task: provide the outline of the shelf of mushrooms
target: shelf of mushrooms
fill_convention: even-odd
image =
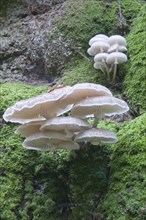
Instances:
[[[117,136],[112,132],[108,130],[98,128],[98,122],[106,116],[111,116],[117,114],[122,114],[130,109],[129,108],[125,101],[114,97],[110,91],[110,90],[103,86],[98,84],[88,83],[82,83],[71,86],[58,86],[44,94],[24,100],[18,102],[6,110],[3,116],[4,121],[22,124],[16,129],[15,133],[24,137],[25,139],[22,145],[24,148],[44,151],[51,150],[55,150],[59,148],[64,148],[70,150],[75,150],[79,149],[82,143],[89,143],[96,145],[99,143],[117,143]],[[89,116],[93,118],[93,124],[91,125],[88,121]]]
[[[90,48],[88,48],[87,52],[90,56],[94,56],[94,68],[96,69],[100,69],[105,75],[106,73],[107,80],[113,82],[115,81],[117,70],[117,65],[120,64],[121,64],[127,61],[127,56],[123,53],[127,51],[126,45],[127,45],[125,38],[119,35],[113,35],[109,37],[103,34],[98,34],[91,38],[89,42]],[[113,76],[112,74],[113,72]]]

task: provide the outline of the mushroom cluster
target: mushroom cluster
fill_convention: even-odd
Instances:
[[[58,148],[64,148],[72,150],[79,149],[81,142],[89,142],[94,145],[100,142],[107,143],[113,143],[117,142],[117,138],[113,132],[106,130],[97,128],[98,121],[106,116],[109,116],[117,114],[121,114],[129,110],[128,105],[124,101],[114,97],[110,91],[110,90],[103,86],[98,84],[88,83],[83,83],[72,86],[58,86],[44,94],[25,100],[20,101],[7,109],[3,116],[3,120],[22,124],[16,129],[15,133],[21,135],[26,138],[22,144],[24,148],[39,150],[54,150]],[[91,125],[88,121],[89,116],[93,118],[93,124]]]
[[[127,51],[125,38],[119,35],[114,35],[109,37],[105,35],[101,34],[98,34],[91,38],[89,42],[90,47],[87,51],[88,54],[92,56],[94,56],[94,67],[95,69],[99,69],[104,73],[106,74],[108,81],[110,81],[114,82],[116,77],[117,67],[118,64],[121,64],[127,61],[127,56],[123,53]],[[113,71],[113,75],[111,79],[111,74]]]

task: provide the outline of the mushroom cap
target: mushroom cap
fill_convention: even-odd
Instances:
[[[89,49],[88,47],[87,53],[91,56],[95,56],[96,54],[97,53],[93,50],[94,49],[90,47]]]
[[[38,150],[46,151],[47,150],[54,150],[58,148],[65,148],[70,150],[75,149],[79,149],[79,145],[76,142],[66,138],[66,135],[62,133],[56,132],[39,132],[35,134],[28,137],[24,140],[23,144],[22,144],[24,148]]]
[[[123,63],[127,61],[127,57],[124,53],[118,52],[114,52],[112,53],[107,56],[106,63],[111,64],[119,64]]]
[[[77,135],[76,134],[75,141],[80,142],[84,142],[88,141],[92,143],[94,145],[95,145],[100,142],[105,143],[116,143],[118,141],[116,136],[112,131],[101,129],[97,129],[93,128],[82,132]]]
[[[96,54],[94,58],[94,62],[96,62],[103,61],[101,62],[106,61],[106,59],[109,54],[107,53],[98,53],[100,54]]]
[[[15,132],[15,134],[20,134],[25,137],[27,137],[40,131],[40,128],[43,123],[43,121],[34,121],[32,122],[28,122],[30,123],[23,124],[19,126],[18,127]]]
[[[108,41],[108,36],[107,36],[103,34],[99,34],[97,35],[96,35],[90,39],[89,43],[90,47],[94,42],[101,41]]]
[[[71,88],[70,86],[66,86],[66,87],[54,90],[52,92],[43,94],[32,98],[20,101],[15,104],[7,109],[4,114],[3,117],[5,121],[8,121],[22,123],[27,123],[31,121],[36,121],[45,120],[45,118],[52,118],[56,116],[60,115],[70,110],[72,106],[67,106],[63,107],[59,105],[59,101],[62,97],[66,95],[66,94],[70,89]]]
[[[112,92],[111,94],[110,90],[103,86],[98,84],[88,83],[80,83],[75,85],[74,85],[70,91],[60,100],[60,103],[73,104],[74,104],[86,98],[86,97],[101,96],[112,96]]]
[[[91,128],[91,127],[86,121],[73,117],[69,116],[67,117],[61,116],[63,117],[58,117],[51,119],[47,120],[41,127],[40,130],[43,131],[49,130],[56,131],[62,131],[66,130],[68,131],[77,132],[82,130]]]
[[[108,42],[110,45],[117,44],[121,45],[126,46],[126,39],[123,37],[119,35],[113,35],[108,38]]]
[[[102,62],[95,62],[94,65],[93,65],[95,69],[99,69],[103,72],[106,71],[105,67]]]
[[[96,53],[98,53],[102,51],[102,52],[105,51],[106,52],[109,48],[110,46],[108,42],[100,41],[98,42],[94,42],[91,47]]]
[[[117,98],[105,96],[101,96],[103,97],[90,97],[78,103],[72,108],[71,112],[72,116],[80,118],[84,118],[89,115],[92,116],[93,114],[100,118],[103,117],[104,113],[107,116],[111,116],[117,114],[121,114],[128,111],[129,109],[129,108],[126,102]]]
[[[127,49],[126,47],[122,45],[115,44],[109,47],[111,48],[108,49],[108,53],[115,52],[116,51],[120,52],[124,52],[128,50]]]

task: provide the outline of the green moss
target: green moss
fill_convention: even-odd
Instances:
[[[144,27],[145,26],[146,16],[146,12],[145,14],[146,8],[146,4],[141,10],[140,14],[139,15],[135,20],[132,27],[131,31],[127,38],[128,50],[129,59],[128,63],[126,67],[126,75],[124,84],[125,86],[125,93],[127,96],[132,108],[136,108],[136,106],[139,106],[142,113],[146,108],[146,100],[145,96],[146,92],[146,70],[145,49],[145,43],[146,31]]]
[[[21,146],[22,138],[21,138],[13,133],[17,126],[3,125],[3,126],[0,132],[0,173],[1,171],[0,180],[1,185],[0,204],[0,219],[3,220],[11,219],[9,220],[21,219],[26,220],[30,219],[37,220],[43,220],[52,219],[52,215],[56,220],[57,207],[58,203],[62,203],[68,199],[66,197],[67,193],[67,186],[63,185],[65,184],[63,176],[66,165],[65,164],[69,157],[69,153],[66,151],[54,152],[56,153],[48,152],[44,154],[34,151],[30,151],[25,149]],[[51,214],[54,210],[55,208],[55,213]]]
[[[58,30],[67,38],[73,40],[75,50],[77,49],[78,45],[82,45],[83,48],[87,49],[88,42],[91,37],[97,34],[101,34],[102,33],[107,35],[111,35],[122,31],[119,26],[119,13],[118,8],[117,1],[112,1],[107,4],[107,1],[85,0],[72,0],[66,1],[63,5],[63,13],[61,17],[59,17],[58,26]],[[126,19],[133,19],[137,14],[140,10],[143,1],[131,0],[125,0],[122,4],[122,11]],[[126,30],[123,30],[123,35]],[[129,22],[128,24],[130,24],[130,20]]]
[[[0,113],[2,114],[8,107],[12,105],[18,101],[32,97],[38,95],[47,91],[47,87],[45,86],[29,86],[24,84],[16,83],[3,83],[5,84],[0,84],[0,104],[1,102],[0,109]]]
[[[89,61],[85,59],[78,59],[72,61],[64,71],[64,73],[61,78],[60,83],[63,83],[69,85],[73,85],[77,83],[85,83],[83,82],[98,83],[105,84],[106,80],[106,79],[105,75],[101,72],[96,70],[93,66],[93,62],[89,60]]]
[[[125,17],[128,24],[131,24],[134,18],[136,18],[138,13],[140,12],[142,7],[145,3],[143,0],[132,1],[130,0],[131,1],[127,0],[123,0],[125,1],[121,1],[121,7],[123,16]]]
[[[13,133],[17,126],[7,125],[4,124],[0,132],[0,146],[1,150],[0,159],[0,170],[1,174],[0,179],[1,185],[0,204],[1,210],[0,215],[0,219],[4,220],[8,219],[12,220],[19,219],[26,220],[30,219],[37,220],[57,219],[55,220],[68,219],[85,219],[92,211],[97,202],[99,196],[105,193],[108,181],[108,171],[109,151],[107,146],[89,146],[76,152],[71,153],[65,150],[60,150],[53,152],[39,152],[27,150],[21,146],[22,140],[23,139]]]
[[[90,0],[72,1],[74,0],[65,2],[64,7],[64,11],[63,15],[60,20],[58,25],[59,31],[63,33],[65,37],[71,39],[76,42],[76,46],[80,43],[85,46],[85,44],[87,48],[87,44],[90,38],[94,35],[98,33],[111,33],[111,29],[115,29],[115,23],[114,19],[115,13],[115,8],[109,9],[107,12],[107,16],[103,16],[103,14],[106,10],[104,8],[102,3],[101,2],[97,3],[98,2],[94,0],[88,1]]]
[[[146,186],[146,176],[145,172],[146,162],[145,132],[146,114],[143,115],[130,122],[126,123],[123,127],[117,134],[119,141],[114,147],[111,164],[110,180],[109,185],[108,193],[102,205],[103,210],[107,213],[107,220],[121,219],[130,220],[136,219],[134,220],[140,220],[145,219],[146,215],[145,211],[146,203],[145,204],[146,198],[145,188]]]

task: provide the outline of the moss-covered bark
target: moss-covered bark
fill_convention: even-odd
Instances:
[[[119,11],[117,0],[106,2],[108,1],[84,0],[72,0],[66,1],[63,5],[64,9],[61,17],[59,17],[58,24],[58,28],[61,33],[67,38],[72,39],[74,43],[74,49],[78,50],[78,45],[82,45],[83,48],[87,49],[89,39],[93,36],[97,34],[101,34],[102,33],[108,35],[116,34],[120,33],[125,35],[129,31],[130,25],[132,21],[137,15],[140,10],[142,5],[143,5],[142,1],[133,0],[129,0],[121,1],[121,9],[124,17],[127,23],[126,27],[121,27]]]
[[[99,70],[98,71],[94,68],[93,67],[93,62],[91,59],[87,60],[86,58],[82,58],[82,60],[79,56],[78,59],[73,59],[73,62],[70,62],[70,63],[65,70],[61,78],[60,83],[63,83],[69,85],[73,85],[79,82],[81,83],[88,82],[92,83],[96,83],[100,82],[102,84],[106,84],[106,82],[107,80],[105,75]]]
[[[146,95],[145,97],[146,91],[146,61],[145,57],[146,53],[146,31],[145,27],[146,15],[146,5],[144,5],[140,13],[136,19],[134,20],[132,28],[130,33],[127,38],[128,50],[129,60],[126,67],[125,87],[125,93],[127,96],[130,104],[133,109],[137,108],[136,107],[140,108],[141,113],[142,112],[146,110]]]
[[[109,186],[108,192],[102,205],[103,210],[107,213],[107,220],[142,220],[146,219],[146,157],[145,132],[146,118],[146,114],[143,115],[130,122],[126,123],[123,127],[117,134],[119,138],[119,142],[114,146],[113,151],[111,165],[110,177]]]

